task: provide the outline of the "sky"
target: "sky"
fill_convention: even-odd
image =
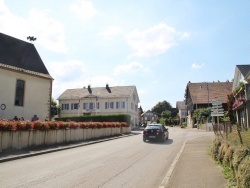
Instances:
[[[175,0],[74,0],[24,0],[20,1],[12,0],[0,0],[0,32],[28,42],[27,37],[32,35],[38,39],[33,43],[53,79],[53,87],[52,96],[55,100],[67,89],[81,88],[91,85],[91,87],[119,86],[136,86],[141,106],[144,111],[152,108],[159,102],[166,101],[176,108],[176,101],[183,101],[186,87],[188,82],[210,82],[217,81],[224,82],[233,80],[236,65],[250,64],[250,0],[239,1],[233,0]]]

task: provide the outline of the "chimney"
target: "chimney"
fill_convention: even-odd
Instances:
[[[109,93],[111,93],[111,92],[110,88],[108,84],[106,84],[106,88]]]
[[[91,95],[92,93],[92,91],[90,85],[88,85],[88,90]]]

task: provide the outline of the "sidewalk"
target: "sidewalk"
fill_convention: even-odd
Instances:
[[[210,157],[209,152],[209,147],[212,142],[213,137],[200,137],[186,142],[184,149],[179,158],[176,164],[166,187],[167,188],[222,188],[227,187],[227,181],[224,176],[222,172],[222,168],[218,165],[214,163],[216,162]]]

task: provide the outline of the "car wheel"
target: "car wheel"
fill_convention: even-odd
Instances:
[[[147,139],[143,138],[143,141],[146,142],[146,140]]]
[[[161,140],[161,142],[165,142],[165,137],[164,134]]]

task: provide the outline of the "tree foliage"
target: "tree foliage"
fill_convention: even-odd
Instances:
[[[59,105],[58,103],[57,105],[57,103],[52,97],[51,102],[51,118],[59,114],[61,109]]]
[[[161,113],[161,117],[166,118],[172,117],[171,116],[171,111],[167,110],[166,110]]]
[[[205,123],[203,121],[204,119],[209,117],[210,115],[210,108],[202,108],[194,110],[194,114],[193,115],[196,119],[199,124],[201,123]]]
[[[235,119],[236,114],[235,116],[235,111],[233,111],[233,106],[232,108],[234,101],[234,97],[232,92],[231,94],[227,95],[227,104],[228,110],[227,115],[229,118],[231,122],[235,122],[235,121],[236,117]]]
[[[139,108],[139,115],[140,117],[143,112],[143,110],[141,106]]]
[[[151,111],[157,113],[159,115],[161,115],[162,112],[166,110],[172,111],[171,110],[172,107],[170,103],[164,100],[163,102],[159,102],[153,107]]]

